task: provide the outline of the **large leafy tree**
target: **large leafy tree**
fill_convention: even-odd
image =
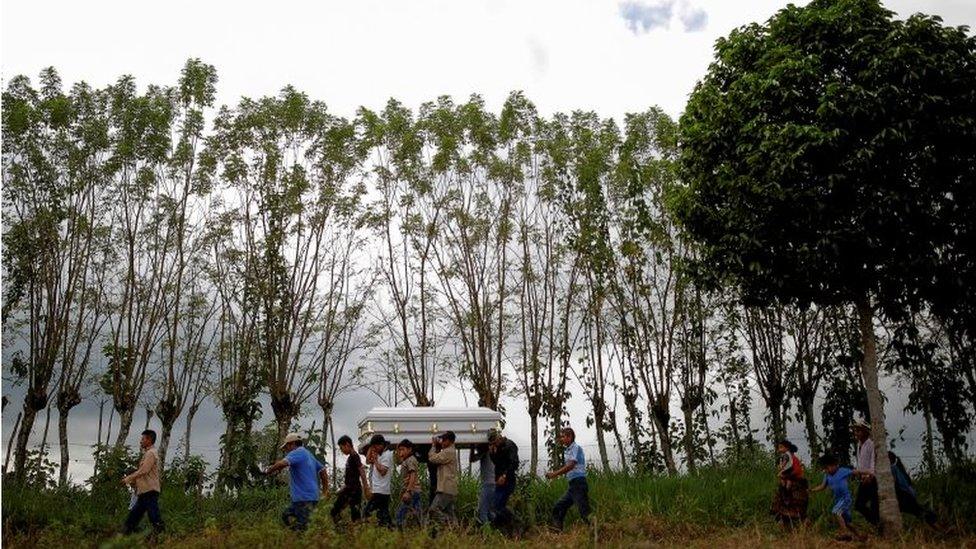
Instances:
[[[892,316],[919,305],[939,273],[945,254],[960,247],[950,214],[959,209],[958,197],[971,194],[976,134],[976,42],[962,29],[944,27],[939,19],[921,15],[898,21],[876,0],[815,0],[805,7],[788,6],[765,23],[742,27],[716,43],[716,59],[693,93],[681,121],[684,186],[676,198],[676,213],[690,233],[703,243],[702,260],[712,271],[729,275],[750,299],[758,302],[853,303],[857,310],[863,359],[861,365],[876,446],[881,515],[887,533],[901,528],[888,461],[883,405],[879,390],[874,322],[879,314]]]

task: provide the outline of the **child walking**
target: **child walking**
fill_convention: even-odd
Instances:
[[[837,458],[832,455],[824,455],[819,459],[819,463],[824,472],[824,483],[810,490],[816,492],[830,489],[833,495],[834,501],[832,512],[836,518],[839,526],[839,530],[836,539],[840,541],[850,541],[857,535],[851,526],[852,518],[851,512],[853,505],[853,501],[848,484],[848,479],[853,473],[852,469],[840,466]]]

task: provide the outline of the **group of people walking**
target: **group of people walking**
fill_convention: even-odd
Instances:
[[[409,521],[434,527],[456,523],[459,464],[455,433],[448,431],[432,438],[426,460],[430,467],[430,493],[427,513],[423,513],[420,465],[415,444],[405,438],[393,446],[380,434],[372,436],[363,462],[349,435],[338,439],[339,450],[347,457],[342,484],[329,515],[338,523],[347,508],[352,522],[375,515],[378,525],[403,528]],[[852,510],[858,511],[872,526],[880,523],[878,488],[875,473],[875,448],[869,424],[859,419],[850,426],[857,441],[856,467],[842,466],[839,457],[828,454],[817,459],[823,473],[823,482],[811,489],[795,445],[787,440],[778,440],[778,484],[772,511],[782,523],[805,521],[810,492],[830,490],[833,496],[832,512],[838,524],[838,539],[849,540],[859,536],[852,526]],[[487,444],[469,450],[469,463],[479,463],[481,481],[477,521],[509,532],[516,520],[508,505],[519,481],[519,446],[499,432],[490,431]],[[305,446],[302,434],[289,433],[281,446],[286,455],[264,471],[269,475],[289,469],[291,503],[281,516],[286,525],[297,530],[306,529],[310,515],[320,500],[328,497],[329,481],[327,468]],[[139,438],[143,456],[138,469],[121,479],[134,493],[124,527],[126,534],[134,531],[146,513],[155,531],[163,530],[163,522],[159,507],[160,465],[155,447],[156,433],[146,429]],[[588,521],[590,512],[585,455],[571,427],[561,429],[557,440],[564,449],[563,466],[545,474],[549,480],[564,475],[570,480],[568,490],[552,508],[552,528],[562,530],[568,510],[575,504],[583,521]],[[935,524],[935,513],[920,504],[906,468],[896,456],[889,452],[900,511],[912,514],[930,524]],[[393,494],[393,476],[400,476],[399,493]],[[849,482],[852,478],[858,482],[856,497],[851,494]],[[390,515],[394,495],[397,499],[396,515]],[[368,501],[361,513],[362,500]]]
[[[405,439],[393,446],[381,434],[374,435],[369,442],[364,463],[349,436],[338,439],[339,450],[347,456],[342,484],[329,515],[338,523],[348,508],[351,521],[358,521],[375,515],[378,525],[403,528],[409,522],[436,527],[456,523],[459,464],[455,433],[448,431],[433,438],[426,459],[431,466],[429,506],[425,514],[422,508],[419,466],[414,443]],[[470,450],[470,463],[480,463],[481,490],[479,494],[478,522],[508,531],[516,521],[509,507],[509,500],[517,486],[520,461],[516,444],[499,432],[493,431],[488,434],[488,443]],[[300,433],[290,433],[282,445],[285,456],[265,470],[268,475],[286,468],[290,471],[291,503],[282,516],[285,525],[297,530],[306,528],[310,514],[320,499],[328,496],[328,469],[305,448]],[[575,441],[575,432],[569,427],[560,430],[559,440],[565,449],[563,467],[546,473],[549,480],[565,474],[569,480],[569,490],[555,505],[552,512],[552,527],[561,531],[568,511],[575,503],[583,520],[587,521],[590,513],[585,456],[582,449]],[[396,473],[401,479],[395,516],[391,514],[393,478]],[[363,499],[367,500],[364,511],[360,510]]]
[[[787,440],[778,440],[776,447],[779,457],[779,465],[777,470],[778,484],[772,510],[779,520],[789,524],[805,520],[810,492],[830,490],[833,496],[832,513],[838,525],[837,539],[847,541],[859,536],[852,526],[853,510],[858,511],[873,527],[880,523],[878,487],[875,472],[875,447],[871,435],[871,426],[861,418],[850,425],[857,443],[856,464],[854,468],[842,466],[839,458],[831,454],[822,455],[817,461],[825,476],[819,485],[811,489],[805,476],[803,465],[796,453],[798,448]],[[906,468],[893,452],[889,452],[892,474],[895,480],[896,495],[901,512],[913,514],[932,526],[937,518],[934,513],[920,504]],[[857,496],[852,496],[849,485],[851,478],[858,482]]]

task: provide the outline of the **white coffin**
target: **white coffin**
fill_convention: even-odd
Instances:
[[[392,446],[404,439],[409,439],[416,445],[430,444],[432,437],[449,430],[455,433],[457,446],[463,448],[486,443],[489,430],[494,429],[501,430],[502,413],[491,409],[480,407],[463,408],[453,407],[422,407],[398,408],[378,407],[371,410],[359,423],[359,450],[363,452],[371,437],[376,434],[381,434]]]

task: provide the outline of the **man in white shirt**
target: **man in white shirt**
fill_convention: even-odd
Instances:
[[[376,512],[378,524],[385,527],[392,527],[392,522],[389,508],[390,504],[391,482],[393,474],[393,453],[387,450],[387,443],[382,435],[378,434],[372,437],[370,441],[370,447],[367,453],[366,463],[370,466],[370,475],[371,495],[365,509],[364,513],[367,518]]]
[[[854,475],[860,480],[854,504],[855,509],[870,523],[876,526],[879,522],[879,502],[877,482],[875,476],[875,447],[871,436],[870,425],[862,419],[857,419],[852,424],[853,433],[858,443],[857,452],[857,461]]]

